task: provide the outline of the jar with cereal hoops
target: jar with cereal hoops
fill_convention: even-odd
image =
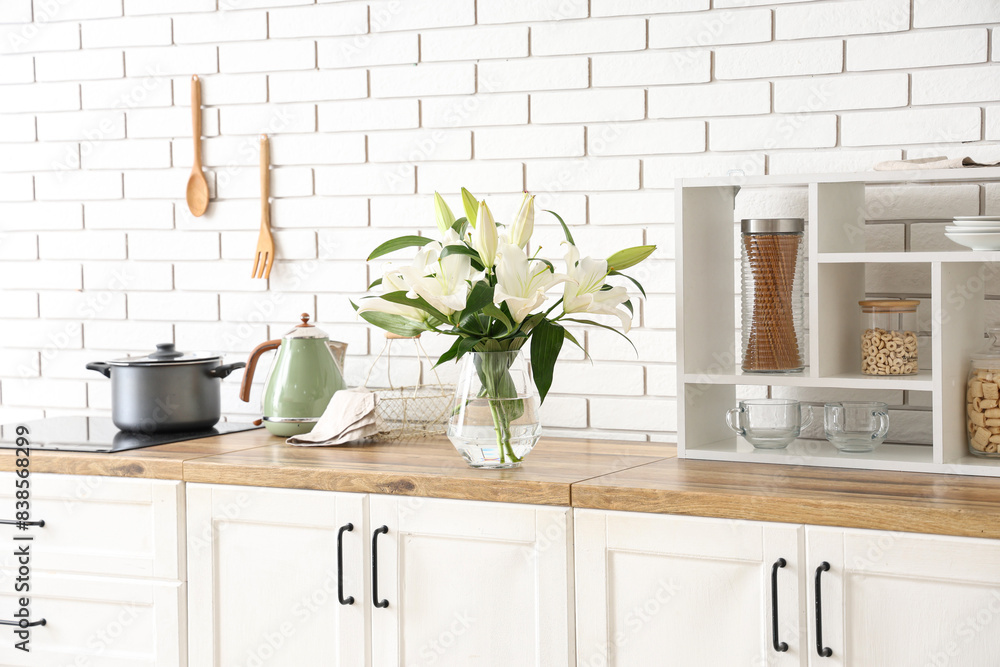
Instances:
[[[987,457],[1000,457],[1000,341],[1000,329],[991,329],[989,333],[993,339],[992,345],[986,350],[972,356],[966,394],[966,412],[970,454]]]
[[[866,300],[858,301],[862,311],[861,358],[861,370],[863,374],[874,375],[913,375],[919,371],[916,313],[920,301],[903,299],[895,300]]]

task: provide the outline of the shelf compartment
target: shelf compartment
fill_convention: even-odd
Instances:
[[[773,450],[757,449],[740,437],[734,435],[717,441],[686,449],[686,457],[694,459],[734,461],[759,463],[864,469],[895,470],[915,472],[940,472],[940,467],[934,463],[933,447],[924,445],[883,444],[869,453],[843,453],[827,441],[798,439],[792,442],[784,449]],[[993,474],[1000,473],[999,466]]]
[[[1000,262],[1000,251],[987,251],[955,250],[957,251],[889,252],[835,252],[817,253],[816,262],[820,264],[853,264],[876,263],[947,263],[951,262],[964,263]]]
[[[910,376],[872,376],[859,373],[848,373],[825,377],[816,377],[805,374],[774,375],[766,374],[685,374],[683,378],[685,384],[690,385],[705,384],[728,385],[780,386],[797,387],[921,391],[933,391],[933,379],[931,370],[924,370]]]

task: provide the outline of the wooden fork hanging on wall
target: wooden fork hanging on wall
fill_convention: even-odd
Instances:
[[[260,175],[261,197],[261,220],[260,229],[252,274],[251,278],[269,278],[275,255],[274,244],[270,228],[269,203],[269,144],[267,134],[262,134],[260,140]]]

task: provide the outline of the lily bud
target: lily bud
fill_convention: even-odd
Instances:
[[[451,227],[455,221],[455,216],[439,193],[435,192],[434,197],[434,204],[436,224],[443,237]]]
[[[534,196],[525,193],[521,206],[512,225],[510,233],[510,242],[524,250],[533,233],[534,215]]]
[[[477,213],[477,225],[472,235],[472,244],[478,253],[483,266],[488,270],[495,265],[498,242],[498,234],[494,218],[485,201],[480,201]]]

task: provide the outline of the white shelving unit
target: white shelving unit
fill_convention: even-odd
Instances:
[[[984,346],[984,275],[1000,269],[1000,253],[962,250],[933,252],[865,252],[866,187],[898,185],[898,198],[905,198],[907,186],[940,183],[984,183],[1000,181],[1000,168],[979,169],[680,179],[676,187],[676,230],[678,409],[678,455],[685,458],[1000,476],[1000,461],[971,456],[966,448],[965,387],[970,355]],[[738,324],[732,303],[737,267],[733,228],[735,201],[741,187],[800,186],[808,188],[808,367],[798,375],[743,374],[740,369],[740,353],[733,336]],[[826,441],[798,440],[784,450],[756,450],[726,427],[725,411],[736,405],[736,387],[743,385],[928,392],[932,400],[932,446],[886,444],[867,454],[842,454]],[[922,339],[920,353],[923,366],[929,357],[931,370],[907,377],[873,377],[860,374],[860,300],[865,298],[865,266],[874,263],[923,264],[930,266],[932,322],[930,340]]]

